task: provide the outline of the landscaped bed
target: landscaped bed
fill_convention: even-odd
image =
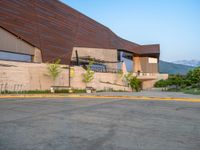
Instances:
[[[28,91],[2,91],[0,94],[49,94],[52,92],[49,90],[32,90]],[[58,89],[60,90],[55,90],[54,94],[55,93],[86,93],[86,90],[84,89],[73,89],[71,90],[72,92],[69,91],[69,89]]]
[[[185,92],[183,93],[191,94],[200,95],[200,67],[198,67],[190,71],[185,75],[170,75],[168,79],[166,80],[159,80],[159,81],[155,83],[155,87],[160,88],[164,88],[162,89],[166,91]]]

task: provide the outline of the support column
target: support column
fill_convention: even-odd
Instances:
[[[133,69],[136,74],[138,71],[142,72],[141,63],[140,57],[138,56],[133,56],[133,61],[134,65],[133,63]]]
[[[35,47],[34,50],[33,62],[42,63],[42,55],[41,50]]]

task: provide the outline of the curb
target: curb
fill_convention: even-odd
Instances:
[[[109,99],[121,99],[138,100],[148,100],[165,101],[174,101],[191,102],[200,102],[200,99],[198,98],[178,98],[166,97],[153,97],[137,96],[106,96],[88,95],[76,95],[78,94],[64,95],[48,94],[33,94],[29,95],[0,95],[0,99],[13,98],[84,98],[95,99],[93,98],[100,99],[104,99],[102,98]]]

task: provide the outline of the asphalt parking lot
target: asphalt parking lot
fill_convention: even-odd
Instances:
[[[46,98],[41,99],[0,99],[0,150],[35,150],[41,150],[200,150],[200,103],[168,101],[148,101],[138,100],[116,99],[91,99],[69,98],[56,98],[52,99]]]

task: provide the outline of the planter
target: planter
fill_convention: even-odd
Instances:
[[[90,89],[86,89],[86,93],[92,93],[92,90]]]
[[[72,88],[69,88],[69,93],[73,93],[73,92]]]
[[[95,90],[93,87],[86,87],[86,93],[93,93]]]
[[[51,93],[55,93],[55,91],[53,87],[50,88]]]

